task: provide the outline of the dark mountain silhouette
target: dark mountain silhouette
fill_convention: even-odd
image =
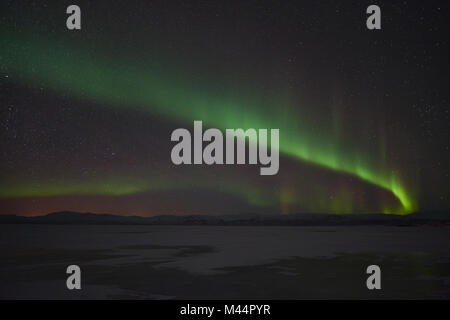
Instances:
[[[450,225],[450,215],[446,213],[417,213],[405,216],[378,214],[350,214],[346,215],[328,214],[301,214],[279,215],[243,214],[214,216],[200,215],[179,216],[173,215],[162,215],[150,217],[132,216],[123,216],[110,214],[83,213],[67,211],[63,211],[48,214],[43,216],[28,217],[13,215],[0,215],[0,224],[81,224],[118,225],[236,225],[234,226],[254,225],[271,226],[269,225],[290,226],[315,226],[384,225],[405,226],[428,225],[440,226],[443,225]]]

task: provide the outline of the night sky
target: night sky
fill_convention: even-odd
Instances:
[[[149,216],[161,214],[316,213],[390,213],[403,214],[420,211],[447,211],[450,207],[449,159],[450,61],[450,11],[446,1],[143,1],[1,1],[0,14],[0,214],[38,215],[63,210]],[[205,128],[280,128],[280,169],[276,176],[260,176],[259,165],[174,165],[171,161],[171,132],[177,128],[193,130],[193,120],[202,120]],[[380,5],[382,13],[382,30],[369,31],[366,27],[366,7],[371,4]],[[66,9],[71,3],[81,7],[82,30],[70,32],[66,27]]]

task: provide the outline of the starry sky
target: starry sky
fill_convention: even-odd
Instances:
[[[157,1],[64,1],[2,1],[0,18],[0,214],[38,215],[63,210],[149,216],[161,214],[236,214],[240,213],[287,214],[306,212],[319,213],[372,213],[405,214],[420,211],[446,211],[450,208],[449,193],[449,52],[450,10],[445,1],[376,1],[382,11],[382,30],[370,31],[366,28],[366,9],[370,1]],[[205,128],[278,128],[280,132],[280,170],[276,176],[260,176],[259,165],[174,165],[170,160],[172,131],[181,127],[193,131],[193,120],[202,120]],[[66,7],[75,3],[81,7],[82,30],[70,31],[66,29]]]

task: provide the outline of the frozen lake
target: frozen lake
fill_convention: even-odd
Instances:
[[[294,299],[323,298],[339,299],[356,298],[450,298],[450,227],[404,227],[356,226],[349,227],[201,226],[37,225],[0,225],[0,298],[63,299],[94,298],[151,299]],[[380,265],[382,274],[382,290],[370,292],[366,287],[366,267],[372,264]],[[66,267],[72,264],[79,265],[82,271],[82,290],[69,291],[66,287]]]

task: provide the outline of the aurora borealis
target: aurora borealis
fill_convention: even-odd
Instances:
[[[441,207],[433,199],[432,191],[421,188],[428,178],[449,174],[434,166],[444,162],[439,156],[446,140],[445,122],[449,116],[436,97],[427,102],[427,90],[415,90],[419,83],[439,80],[433,68],[441,56],[440,49],[428,54],[432,62],[425,71],[416,52],[405,51],[395,40],[403,36],[403,31],[372,35],[362,28],[348,31],[357,21],[356,17],[343,23],[333,15],[337,30],[347,30],[336,39],[337,31],[308,17],[307,10],[315,13],[316,5],[269,5],[272,11],[259,7],[251,13],[243,13],[230,20],[236,8],[221,5],[205,7],[200,4],[181,11],[158,2],[149,8],[128,8],[112,7],[105,17],[89,18],[80,32],[68,32],[58,25],[59,21],[23,23],[12,5],[10,18],[3,18],[0,35],[2,88],[2,135],[7,142],[3,151],[0,191],[1,204],[14,213],[40,214],[50,210],[80,210],[105,212],[119,207],[119,214],[158,214],[162,210],[180,214],[228,212],[322,212],[341,213],[378,212],[402,214]],[[190,168],[173,166],[170,162],[170,131],[180,126],[191,127],[193,120],[202,120],[206,126],[220,128],[279,128],[281,164],[279,176],[264,179],[248,166]],[[136,17],[134,26],[111,23],[112,16]],[[27,15],[45,14],[45,8],[36,8]],[[85,4],[91,15],[99,14],[92,4]],[[433,115],[419,116],[434,104]],[[287,13],[286,21],[269,18]],[[396,68],[397,56],[408,61]],[[438,142],[429,143],[430,134],[439,136]],[[443,203],[448,203],[446,196],[434,195]],[[432,147],[424,160],[419,154]],[[415,56],[415,66],[409,65],[410,55]],[[222,37],[222,41],[211,37],[213,31]],[[270,26],[262,23],[262,16],[271,21]],[[411,38],[412,42],[420,49],[421,42]],[[438,183],[443,194],[449,188]],[[420,173],[426,167],[431,167],[430,172]],[[54,15],[61,5],[49,11]],[[319,30],[321,35],[320,41],[314,36]],[[21,145],[16,151],[12,151],[19,141]],[[431,36],[428,41],[442,41]],[[116,32],[119,25],[126,31]],[[221,207],[220,201],[229,203]],[[440,83],[433,87],[438,91]]]

